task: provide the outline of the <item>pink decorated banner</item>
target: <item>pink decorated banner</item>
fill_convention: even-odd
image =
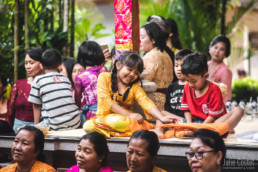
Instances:
[[[114,4],[115,20],[115,38],[116,50],[132,50],[133,45],[132,44],[132,20],[132,0],[114,0]]]

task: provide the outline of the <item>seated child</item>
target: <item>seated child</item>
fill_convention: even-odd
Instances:
[[[186,111],[184,112],[185,118],[187,123],[195,122],[204,123],[228,123],[232,130],[238,123],[243,115],[244,111],[239,107],[228,113],[227,112],[223,100],[222,94],[219,87],[215,84],[207,80],[209,76],[208,71],[207,61],[206,57],[202,54],[197,52],[187,55],[182,65],[182,72],[185,77],[187,84],[185,85],[180,109]]]
[[[184,111],[180,110],[181,105],[181,101],[183,93],[184,85],[187,83],[184,76],[181,71],[181,66],[183,62],[185,57],[189,54],[193,53],[193,51],[188,49],[182,49],[176,54],[175,59],[175,63],[174,70],[176,75],[178,79],[178,81],[172,83],[168,88],[166,94],[166,101],[164,107],[165,111],[162,111],[163,114],[170,115],[176,115],[175,118],[177,118],[179,123],[182,122],[183,122],[184,115]]]
[[[87,121],[83,126],[86,132],[97,131],[103,133],[107,132],[113,136],[130,136],[135,130],[142,129],[154,129],[156,124],[151,124],[144,120],[142,115],[138,113],[135,113],[133,108],[136,100],[143,109],[145,113],[147,119],[151,120],[154,116],[157,120],[157,124],[162,122],[165,123],[170,123],[174,121],[173,117],[166,116],[161,113],[152,101],[148,98],[146,94],[138,83],[141,77],[139,77],[143,70],[143,63],[142,59],[138,54],[130,52],[125,52],[115,61],[112,73],[108,72],[102,73],[99,76],[97,86],[98,99],[97,118]],[[156,132],[162,135],[161,128],[157,128]],[[123,122],[125,130],[121,126]],[[135,125],[131,125],[133,121]]]
[[[75,91],[75,100],[78,107],[81,107],[81,103],[82,95],[83,95],[86,103],[84,107],[82,107],[83,112],[81,115],[82,124],[87,120],[91,118],[96,116],[97,104],[97,81],[99,74],[103,72],[107,72],[107,70],[102,64],[104,63],[105,59],[103,53],[99,44],[93,41],[85,41],[80,45],[77,57],[78,62],[86,69],[81,72],[75,77],[74,87]]]
[[[42,118],[43,122],[49,125],[51,130],[60,130],[70,128],[78,128],[80,125],[80,119],[79,110],[74,101],[72,97],[72,91],[71,84],[68,78],[63,75],[59,73],[62,68],[62,59],[60,54],[56,50],[52,49],[47,49],[42,55],[42,60],[41,62],[45,71],[45,74],[36,77],[33,82],[30,94],[28,100],[33,103],[34,119],[34,123],[37,124],[40,122],[40,115]]]

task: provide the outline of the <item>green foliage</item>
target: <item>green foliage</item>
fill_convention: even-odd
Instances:
[[[179,30],[180,39],[182,43],[184,48],[188,48],[199,51],[203,52],[207,52],[209,44],[213,37],[219,34],[219,25],[218,25],[220,17],[220,6],[221,0],[212,0],[208,1],[204,0],[176,0],[162,1],[162,3],[159,1],[150,0],[148,1],[140,1],[140,6],[141,10],[140,16],[141,24],[145,24],[147,17],[154,14],[164,16],[162,17],[168,18],[168,17],[173,19],[177,22]]]
[[[251,96],[253,100],[257,100],[256,99],[258,95],[258,80],[253,79],[249,77],[245,77],[245,78],[235,80],[233,83],[232,88],[232,99],[236,99],[238,103],[241,100],[245,100],[243,101],[248,102]]]
[[[90,20],[90,18],[94,18],[94,13],[87,13],[87,11],[88,10],[84,9],[81,10],[77,8],[76,12],[76,16],[75,33],[75,38],[76,42],[75,43],[78,47],[83,41],[88,40],[93,40],[104,37],[109,36],[111,35],[109,34],[105,34],[99,33],[103,30],[107,28],[102,24],[100,23],[96,23],[93,27],[93,20]]]
[[[179,30],[180,39],[184,48],[188,48],[202,52],[207,54],[209,45],[211,41],[216,35],[220,34],[222,6],[222,0],[164,0],[141,0],[140,3],[140,17],[141,25],[145,24],[148,17],[152,15],[160,15],[166,18],[168,17],[173,19],[177,22]],[[226,33],[229,34],[235,26],[239,20],[253,5],[254,0],[251,1],[246,7],[239,9],[236,15],[233,19],[226,27]],[[239,0],[229,0],[227,8],[235,8],[234,6]]]
[[[14,10],[14,3],[11,2],[13,1],[4,0],[0,0],[0,24],[1,22],[0,31],[0,71],[2,74],[3,72],[5,76],[11,80],[13,79],[13,74],[12,76],[13,70],[13,48],[14,40],[13,35],[14,35],[13,31],[13,27],[14,23],[13,20],[14,20],[12,11]]]
[[[55,48],[56,49],[60,52],[62,52],[63,47],[66,46],[67,42],[67,40],[68,32],[63,32],[61,27],[56,30],[57,31],[51,32],[44,32],[43,37],[42,36],[40,42],[42,42],[42,44],[41,44],[43,49]]]

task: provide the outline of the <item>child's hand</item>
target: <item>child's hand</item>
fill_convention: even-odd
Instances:
[[[141,123],[139,124],[143,123],[143,119],[144,120],[142,116],[143,115],[141,115],[138,113],[129,113],[128,116],[134,118],[139,122],[137,123]]]
[[[160,120],[162,123],[177,123],[177,118],[166,116],[162,116]]]

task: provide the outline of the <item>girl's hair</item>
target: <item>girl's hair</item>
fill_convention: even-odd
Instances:
[[[97,132],[92,132],[83,136],[82,137],[80,140],[80,141],[83,140],[88,140],[94,145],[94,149],[96,152],[98,156],[104,155],[104,158],[102,162],[101,161],[101,165],[102,167],[106,165],[107,163],[107,158],[109,151],[107,144],[106,138],[104,136]]]
[[[140,74],[142,73],[144,66],[142,58],[136,53],[128,51],[120,55],[120,56],[116,61],[115,59],[114,65],[112,70],[111,81],[111,86],[113,93],[113,94],[118,91],[117,74],[117,70],[116,63],[119,61],[121,63],[121,67],[122,69],[125,65],[126,66],[130,68],[137,68],[137,70],[139,73]],[[133,84],[141,80],[139,75],[138,78],[136,80],[129,84],[129,89],[127,89],[123,96],[123,101],[125,101],[128,95],[129,91]],[[113,95],[112,96],[113,98]]]
[[[158,48],[159,50],[163,52],[164,48],[165,50],[166,45],[166,41],[168,37],[168,34],[165,34],[157,24],[153,22],[149,22],[151,23],[148,23],[142,26],[142,28],[144,28],[147,34],[150,39],[150,40],[154,40],[155,42],[153,46]]]
[[[172,33],[173,34],[171,38],[171,42],[173,46],[174,47],[178,49],[182,49],[182,47],[181,43],[179,39],[178,27],[176,23],[173,19],[169,18],[166,18],[165,20],[166,24],[170,27],[170,33]]]
[[[37,151],[39,151],[39,153],[36,158],[38,160],[42,162],[45,162],[45,157],[43,153],[44,147],[44,135],[42,131],[35,127],[33,126],[27,125],[19,129],[18,133],[17,134],[22,130],[26,130],[32,132],[34,135],[35,153]]]
[[[75,60],[71,57],[67,57],[69,58],[64,58],[63,61],[63,65],[65,66],[68,76],[69,79],[73,87],[74,84],[72,80],[72,73],[73,67],[75,64]]]
[[[77,60],[83,67],[90,66],[96,66],[103,64],[105,62],[105,58],[101,48],[99,44],[94,41],[84,41],[80,46],[78,51]]]
[[[223,165],[226,154],[226,149],[225,144],[221,136],[215,131],[210,130],[206,129],[200,129],[194,132],[194,138],[199,138],[203,143],[204,144],[208,146],[213,149],[216,153],[219,151],[221,151],[223,155],[222,154],[221,165]]]
[[[41,60],[42,56],[41,58],[43,51],[41,48],[37,47],[32,47],[30,48],[25,51],[25,54],[27,54],[31,57],[30,58],[36,61],[40,61],[41,63]]]
[[[156,157],[157,154],[160,146],[158,136],[153,131],[143,130],[139,130],[135,132],[134,132],[129,141],[129,144],[132,139],[141,139],[146,141],[147,142],[146,149],[150,155],[152,157]]]
[[[212,41],[210,45],[210,47],[211,47],[218,43],[219,42],[223,42],[225,45],[226,46],[225,55],[227,58],[230,54],[230,52],[231,46],[230,41],[226,36],[222,35],[219,35],[215,37]]]

